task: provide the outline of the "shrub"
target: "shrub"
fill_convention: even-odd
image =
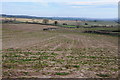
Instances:
[[[67,25],[67,23],[63,23],[63,25]]]
[[[57,25],[58,23],[58,21],[55,21],[54,24]]]
[[[88,23],[85,23],[85,25],[88,25]]]
[[[55,73],[55,75],[66,75],[70,74],[66,72],[63,72],[59,73]]]
[[[49,22],[49,20],[47,19],[43,19],[42,23],[44,24],[48,24]]]

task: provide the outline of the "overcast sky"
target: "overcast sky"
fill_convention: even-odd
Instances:
[[[117,18],[118,16],[118,1],[120,0],[3,0],[1,6],[2,4],[2,10],[0,12],[4,13],[5,14],[23,15],[40,16],[44,16],[61,17],[77,17],[94,18]]]

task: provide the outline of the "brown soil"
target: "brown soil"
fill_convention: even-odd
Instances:
[[[3,76],[4,78],[9,77],[18,78],[23,77],[32,78],[30,77],[39,78],[89,78],[101,78],[101,76],[105,76],[106,75],[97,76],[96,74],[107,74],[111,75],[107,77],[112,78],[117,77],[118,72],[117,67],[116,60],[117,54],[118,48],[117,44],[118,39],[115,37],[108,36],[104,35],[90,35],[82,34],[70,33],[64,30],[58,29],[60,30],[52,31],[43,31],[43,28],[58,28],[54,26],[50,26],[31,24],[3,24],[3,72]],[[22,61],[20,60],[27,59],[31,61],[22,62],[14,62],[12,63],[8,61],[14,60]],[[44,62],[44,67],[39,68],[39,61]],[[27,54],[23,52],[25,52],[31,52]],[[64,74],[57,74],[58,72]],[[42,58],[38,58],[40,57],[44,57],[44,59]],[[36,60],[32,62],[33,59],[34,60],[34,59]],[[39,53],[43,53],[44,54],[39,54]],[[19,58],[15,57],[14,56],[19,56],[17,57]],[[104,58],[102,60],[101,56],[102,57]],[[108,57],[110,58],[108,60],[107,56]],[[18,51],[15,50],[18,49]],[[32,67],[34,66],[35,68]],[[63,73],[65,72],[66,74]]]

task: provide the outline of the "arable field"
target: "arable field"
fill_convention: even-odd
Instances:
[[[118,77],[118,69],[119,71],[118,64],[118,58],[117,60],[118,54],[118,37],[114,36],[106,35],[94,34],[82,33],[81,29],[60,28],[60,27],[46,25],[32,24],[3,24],[2,31],[3,29],[3,56],[2,54],[3,60],[3,78],[114,78]],[[55,30],[49,30],[43,31],[43,28],[59,28]]]
[[[95,25],[94,26],[96,25],[99,26],[97,25],[102,26],[106,26],[104,25],[109,26],[110,25],[111,26],[115,26],[119,24],[114,21],[95,21],[97,22],[93,21],[77,21],[77,22],[74,20],[54,20],[50,19],[52,20],[49,19],[49,24],[54,24],[55,21],[57,21],[59,25],[66,24],[71,26],[65,26],[67,27],[74,27],[79,24],[80,25],[81,25],[86,27],[91,26]],[[13,20],[20,22],[31,22],[42,23],[43,21],[43,19],[35,19],[21,18],[8,18],[2,17],[1,19],[0,17],[0,21],[5,20],[11,20],[15,21]],[[87,25],[84,24],[88,23],[87,24]],[[73,25],[74,25],[75,26],[73,26]]]

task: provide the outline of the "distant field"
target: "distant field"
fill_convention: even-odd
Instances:
[[[17,21],[27,22],[31,22],[35,21],[38,22],[42,22],[42,19],[33,19],[21,18],[0,18],[2,20],[14,20],[15,19]]]
[[[83,25],[87,27],[88,26],[97,25],[102,26],[107,25],[108,26],[112,26],[110,25],[114,26],[119,25],[114,21],[96,21],[98,22],[90,21],[79,21],[75,22],[77,21],[63,20],[49,20],[49,22],[47,23],[52,24],[55,22],[53,21],[58,21],[59,26],[60,25],[63,25],[63,23],[67,23],[66,24],[71,26],[72,28],[74,24],[75,26],[78,25]],[[25,22],[33,22],[42,23],[43,19],[33,19],[21,18],[0,18],[0,20],[14,20],[15,19],[16,21]],[[87,25],[84,24],[87,23]],[[66,27],[67,27],[67,26],[66,25]]]
[[[114,78],[118,77],[118,73],[119,69],[117,64],[118,58],[117,60],[118,52],[118,37],[111,36],[107,35],[102,35],[94,34],[82,33],[83,31],[88,30],[102,30],[100,29],[109,30],[117,30],[117,28],[65,28],[54,26],[35,24],[3,24],[3,74],[3,78],[32,78],[30,77],[39,78]],[[44,28],[59,28],[55,30],[53,30],[43,31]]]

